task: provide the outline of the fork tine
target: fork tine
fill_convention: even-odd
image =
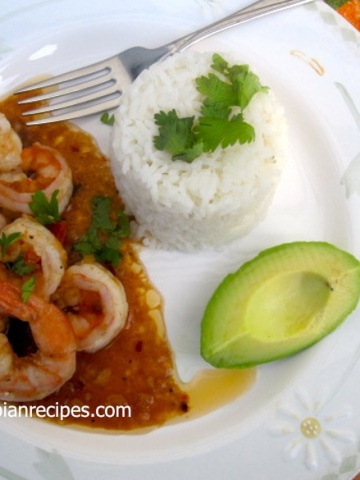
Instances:
[[[28,104],[40,101],[50,100],[65,96],[86,90],[104,85],[111,82],[111,86],[115,83],[114,79],[110,71],[108,74],[101,76],[89,81],[85,82],[79,82],[63,88],[59,89],[46,93],[41,94],[36,96],[29,97],[18,101],[19,104]]]
[[[43,80],[23,87],[15,92],[17,94],[29,92],[34,90],[39,89],[55,86],[59,84],[71,81],[76,80],[89,75],[94,76],[94,75],[99,76],[104,75],[110,72],[109,63],[108,59],[95,64],[81,68]]]
[[[82,117],[111,110],[118,107],[119,102],[118,98],[116,99],[111,99],[105,102],[90,106],[79,107],[74,111],[59,113],[39,119],[28,121],[25,123],[29,126],[34,126],[44,124],[54,123],[56,122],[73,120]]]
[[[118,98],[122,92],[117,88],[116,84],[107,88],[95,91],[75,98],[71,98],[66,101],[56,103],[52,103],[48,105],[34,109],[25,111],[21,114],[24,116],[41,114],[73,107],[103,99],[107,97],[116,95]]]

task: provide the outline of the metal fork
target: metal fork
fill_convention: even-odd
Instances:
[[[41,101],[46,101],[47,105],[22,112],[25,116],[41,114],[41,118],[28,121],[26,125],[34,125],[69,120],[111,110],[119,105],[122,93],[143,70],[175,53],[183,51],[192,45],[214,34],[254,19],[299,5],[312,2],[314,0],[259,0],[245,8],[230,15],[212,24],[165,45],[154,49],[149,49],[141,47],[133,47],[105,60],[77,70],[50,78],[46,80],[28,85],[14,92],[16,94],[42,89],[42,94],[21,99],[18,104],[29,104]]]

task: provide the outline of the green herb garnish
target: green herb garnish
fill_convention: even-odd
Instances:
[[[115,119],[115,115],[113,114],[111,115],[107,112],[105,112],[101,115],[100,120],[100,121],[106,125],[110,126],[114,125]]]
[[[13,243],[19,238],[21,237],[21,233],[19,232],[15,232],[8,235],[6,233],[2,232],[2,234],[0,238],[0,242],[1,252],[2,258],[4,258],[6,254],[8,247]]]
[[[171,110],[169,113],[161,112],[155,115],[155,122],[159,127],[159,136],[154,138],[154,145],[159,150],[165,150],[171,153],[173,160],[179,159],[190,162],[200,155],[203,151],[203,144],[200,139],[199,144],[193,129],[194,117],[179,118],[175,110]]]
[[[246,108],[255,94],[259,92],[267,92],[268,88],[261,85],[257,75],[251,72],[248,65],[241,65],[229,66],[227,62],[218,54],[214,54],[212,68],[225,77],[225,82],[219,82],[228,93],[223,98],[219,97],[219,84],[213,80],[208,83],[207,90],[203,84],[204,80],[211,78],[211,74],[207,77],[201,77],[196,80],[197,86],[199,91],[208,97],[210,101],[222,103],[229,107],[238,106],[242,109]],[[230,88],[227,87],[227,80],[230,84]]]
[[[59,190],[54,191],[51,196],[50,200],[46,197],[43,191],[38,190],[32,195],[32,199],[29,206],[35,217],[41,224],[45,225],[50,224],[54,224],[60,220],[59,206],[57,198]]]
[[[239,65],[231,66],[218,54],[214,54],[211,67],[216,73],[210,73],[206,76],[199,77],[195,80],[197,89],[204,97],[199,118],[191,117],[179,118],[174,109],[169,112],[161,111],[154,116],[155,124],[159,126],[159,135],[154,137],[154,146],[159,150],[169,151],[173,160],[182,160],[190,162],[205,152],[212,152],[219,146],[225,148],[236,143],[244,144],[253,141],[255,137],[254,128],[243,120],[242,112],[248,105],[254,95],[258,92],[266,92],[268,88],[261,85],[258,77],[251,71],[247,65]]]
[[[199,119],[199,123],[195,128],[198,135],[203,139],[204,152],[213,151],[219,146],[223,148],[233,145],[237,142],[242,144],[251,142],[255,136],[254,128],[249,124],[243,121],[242,117],[240,114],[228,120],[223,118],[207,117],[202,117]]]
[[[98,196],[92,199],[93,211],[91,224],[85,235],[74,245],[74,249],[83,255],[93,255],[97,261],[111,263],[114,267],[118,267],[121,257],[120,247],[122,240],[130,235],[130,226],[129,217],[122,211],[119,212],[115,221],[111,219],[110,215],[111,201],[109,197]]]
[[[35,285],[35,277],[31,277],[21,285],[21,297],[22,299],[25,304],[27,303],[34,289]]]
[[[18,275],[23,276],[33,272],[35,269],[35,267],[27,264],[25,260],[24,253],[20,253],[16,259],[12,262],[5,262],[8,268]],[[14,232],[8,235],[3,232],[0,238],[1,254],[4,262],[6,256],[8,247],[21,237],[21,232]]]
[[[8,263],[8,267],[15,273],[18,275],[22,276],[27,275],[31,273],[35,270],[35,267],[26,263],[23,252],[16,259],[13,263]]]

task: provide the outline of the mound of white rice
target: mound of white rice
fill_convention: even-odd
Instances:
[[[236,144],[223,150],[219,147],[214,153],[205,153],[190,163],[172,160],[169,153],[155,149],[152,139],[159,133],[153,115],[162,110],[166,112],[175,109],[179,117],[198,115],[203,100],[195,85],[195,78],[210,73],[213,53],[207,52],[188,51],[174,56],[142,73],[124,95],[116,116],[113,140],[112,167],[116,183],[127,209],[136,219],[136,236],[146,242],[168,248],[191,250],[224,244],[247,233],[264,217],[272,198],[282,170],[286,154],[287,130],[283,108],[277,102],[272,91],[256,94],[244,112],[244,120],[255,127],[255,141],[244,145]],[[243,64],[231,53],[220,53],[230,65]]]

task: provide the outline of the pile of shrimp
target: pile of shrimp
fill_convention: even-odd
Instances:
[[[60,214],[69,206],[73,190],[72,173],[65,160],[59,152],[39,143],[23,149],[20,139],[4,115],[0,113],[0,209],[7,214],[0,214],[0,237],[2,241],[0,251],[0,400],[19,401],[39,400],[56,391],[73,376],[76,368],[76,351],[94,352],[103,348],[113,340],[125,325],[128,313],[128,306],[123,285],[110,271],[96,261],[67,266],[67,254],[63,246],[50,230],[35,219],[29,206],[35,192],[42,191],[48,200],[56,191]],[[14,318],[27,323],[36,347],[36,351],[22,356],[16,353],[7,336],[10,322]],[[31,280],[33,284],[28,296],[24,295],[24,287]],[[26,267],[19,271],[11,267],[20,261]]]

